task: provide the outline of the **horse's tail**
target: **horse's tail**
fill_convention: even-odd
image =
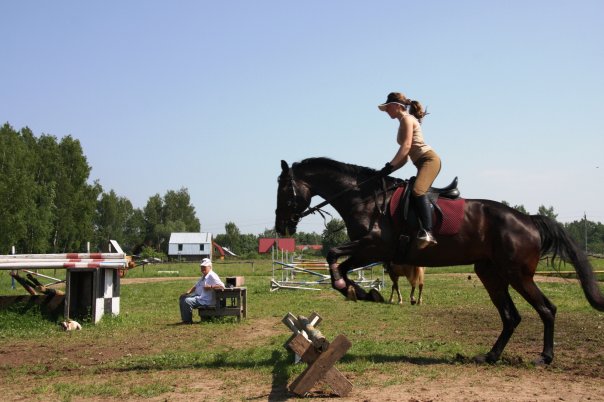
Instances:
[[[539,215],[531,215],[531,219],[538,229],[541,237],[541,255],[550,252],[553,254],[551,262],[552,266],[556,258],[572,263],[577,274],[586,297],[591,306],[600,311],[604,311],[604,296],[599,288],[594,272],[586,254],[580,249],[560,224],[547,217]]]

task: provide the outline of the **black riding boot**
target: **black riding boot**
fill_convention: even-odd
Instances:
[[[415,203],[418,217],[421,222],[419,231],[417,236],[418,244],[418,248],[422,249],[429,246],[437,244],[437,243],[432,234],[432,212],[429,198],[426,194],[419,196],[413,196]]]

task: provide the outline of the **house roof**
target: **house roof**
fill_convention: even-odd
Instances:
[[[191,233],[185,232],[173,232],[170,237],[169,244],[193,244],[212,243],[212,233],[206,232],[195,232]]]
[[[276,243],[278,250],[283,250],[291,252],[295,251],[295,238],[281,238],[277,239],[273,238],[259,238],[259,253],[265,253],[269,252],[272,246]]]

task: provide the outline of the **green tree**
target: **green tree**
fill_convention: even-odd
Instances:
[[[538,214],[541,215],[548,217],[554,220],[557,220],[558,215],[554,213],[554,209],[552,205],[548,208],[543,205],[540,205],[538,209]]]
[[[174,232],[200,232],[200,223],[198,219],[195,215],[195,209],[190,203],[190,197],[186,188],[177,191],[169,190],[163,198],[158,194],[151,196],[143,210],[143,214],[146,230],[145,239],[145,243],[154,246],[156,250],[160,250],[167,254],[169,236]]]
[[[255,258],[258,254],[258,236],[251,234],[243,234],[240,236],[239,247],[239,252],[238,254],[244,258]]]
[[[294,235],[297,244],[308,245],[314,245],[321,244],[322,240],[321,235],[318,234],[314,232],[310,233],[303,232],[299,232]]]
[[[143,210],[143,215],[145,222],[146,229],[145,232],[145,243],[153,246],[159,251],[162,242],[162,238],[156,229],[163,224],[162,212],[163,208],[163,199],[158,193],[149,198]]]
[[[91,170],[83,153],[80,142],[69,136],[62,138],[52,156],[59,159],[54,174],[57,189],[55,205],[56,211],[51,242],[52,249],[56,252],[64,252],[82,250],[85,243],[93,237],[93,223],[96,210],[96,202],[102,190],[98,182],[93,185],[86,184]]]
[[[527,210],[525,209],[524,205],[520,204],[521,205],[516,205],[512,207],[512,208],[520,212],[525,214],[529,214]],[[508,206],[512,206],[506,201],[505,200],[501,201],[502,204]]]
[[[124,250],[132,250],[135,244],[131,243],[133,239],[129,236],[128,229],[128,225],[134,214],[134,209],[130,201],[126,198],[118,196],[112,189],[109,193],[103,193],[97,203],[97,211],[95,219],[95,244],[98,250],[104,250],[110,239],[117,240]]]
[[[3,232],[0,236],[0,247],[5,249],[15,244],[20,252],[73,251],[82,249],[81,244],[92,238],[96,200],[101,191],[99,183],[91,185],[87,183],[90,169],[79,142],[70,136],[62,138],[59,143],[55,136],[43,135],[37,139],[27,127],[18,132],[6,123],[0,130],[0,226]]]
[[[167,224],[170,222],[182,222],[185,228],[184,231],[191,232],[200,232],[200,222],[196,216],[195,209],[191,204],[190,196],[187,188],[182,188],[178,191],[169,190],[164,196],[163,217],[163,222]]]
[[[30,189],[31,198],[25,206],[29,211],[25,217],[25,223],[27,227],[27,235],[19,247],[21,252],[34,253],[44,253],[49,251],[49,241],[54,227],[53,223],[56,212],[56,203],[57,185],[51,173],[56,169],[56,164],[61,162],[47,156],[49,152],[51,153],[58,148],[55,138],[48,136],[41,136],[38,140],[28,128],[23,128],[20,133],[30,155],[24,161],[28,166],[30,176],[23,185]]]
[[[265,229],[263,233],[262,233],[257,237],[262,238],[277,238],[278,236],[276,231],[275,228],[271,228],[273,229]]]
[[[225,230],[224,245],[236,254],[240,254],[240,250],[241,234],[239,229],[234,222],[227,222],[225,225]]]
[[[565,229],[582,250],[587,250],[589,253],[604,254],[604,225],[599,222],[593,222],[584,217],[583,219],[574,221],[563,225]]]
[[[133,253],[140,247],[143,247],[146,234],[146,224],[143,211],[140,209],[134,209],[132,213],[127,220],[125,226],[125,240],[123,249]]]
[[[349,240],[346,229],[344,223],[341,219],[335,218],[328,222],[325,229],[322,234],[322,239],[321,243],[323,247],[322,252],[323,255],[326,256],[328,251],[332,248],[348,242]]]
[[[6,124],[0,130],[0,250],[9,253],[12,246],[17,246],[18,253],[25,246],[28,232],[27,223],[27,217],[34,207],[32,204],[34,184],[30,172],[31,167],[30,156],[27,146],[20,135],[10,125]]]

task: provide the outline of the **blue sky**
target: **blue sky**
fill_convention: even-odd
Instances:
[[[604,221],[604,115],[604,23],[603,1],[311,1],[299,2],[271,1],[134,1],[70,2],[24,1],[0,3],[0,55],[0,120],[16,128],[29,127],[37,134],[71,135],[80,140],[92,169],[91,180],[98,179],[106,192],[112,189],[141,209],[150,196],[187,187],[204,231],[224,233],[224,223],[233,221],[243,233],[257,234],[274,225],[276,182],[281,159],[293,162],[309,157],[322,156],[380,169],[396,152],[396,123],[375,107],[392,91],[400,91],[428,106],[429,115],[423,123],[425,138],[440,154],[444,165],[435,185],[445,185],[457,175],[464,198],[483,198],[523,205],[533,214],[540,205],[553,206],[561,221],[579,220],[585,212],[590,220]],[[322,218],[310,216],[300,223],[299,230],[322,232]],[[416,173],[410,165],[394,174],[406,178]]]

